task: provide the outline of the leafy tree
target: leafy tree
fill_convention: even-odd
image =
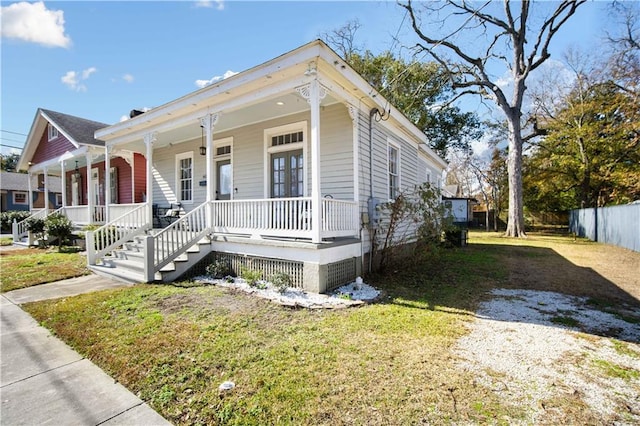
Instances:
[[[422,11],[417,11],[410,0],[400,5],[407,10],[413,30],[420,40],[415,47],[417,54],[427,53],[441,65],[450,79],[451,84],[461,95],[474,94],[493,101],[504,114],[508,125],[509,142],[508,157],[509,197],[509,209],[506,236],[525,237],[522,183],[522,157],[523,143],[536,136],[536,132],[523,136],[524,121],[522,112],[527,80],[531,72],[541,66],[550,56],[549,47],[554,36],[585,0],[564,1],[553,3],[539,3],[550,12],[545,18],[532,13],[533,1],[511,2],[504,0],[502,12],[495,2],[468,2],[464,0],[448,0],[437,2],[419,2]],[[509,71],[512,83],[508,87],[500,83],[503,73],[491,74],[496,69]],[[452,55],[460,62],[453,62],[447,55]],[[421,20],[422,16],[427,16],[429,20]]]
[[[528,205],[543,209],[566,209],[578,207],[590,207],[624,203],[640,198],[640,110],[634,96],[612,81],[590,82],[587,76],[578,74],[574,88],[566,98],[564,106],[548,118],[547,135],[536,148],[529,161],[530,176],[528,180]]]
[[[389,50],[376,55],[369,50],[363,50],[354,44],[355,35],[360,26],[359,21],[351,21],[333,32],[321,35],[349,64],[356,71],[385,97],[391,104],[397,108],[412,122],[427,135],[431,147],[442,157],[446,157],[450,149],[468,149],[470,141],[481,136],[481,124],[475,113],[461,111],[458,107],[450,105],[454,94],[445,69],[435,62],[409,62],[397,57]]]
[[[0,170],[5,171],[16,172],[17,165],[20,158],[20,154],[13,153],[11,154],[4,154],[0,155]]]

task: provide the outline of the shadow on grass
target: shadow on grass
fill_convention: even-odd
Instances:
[[[490,319],[501,321],[525,322],[580,331],[590,334],[616,338],[633,342],[640,342],[640,301],[630,293],[591,268],[576,265],[551,248],[523,245],[496,244],[471,244],[464,248],[444,249],[434,256],[425,256],[421,262],[412,264],[406,263],[383,274],[370,277],[372,283],[386,292],[388,296],[384,302],[412,308],[434,310],[474,316],[483,303],[496,298],[505,298],[520,303],[515,315],[511,312],[491,313]],[[569,296],[574,307],[570,309],[561,301],[567,298],[555,298],[548,294],[550,302],[528,308],[524,306],[528,296],[534,297],[529,292],[550,292]],[[518,290],[522,292],[504,296],[494,294],[499,289]],[[633,276],[633,271],[618,271],[622,277]]]

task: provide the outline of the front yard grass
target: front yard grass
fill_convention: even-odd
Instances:
[[[1,293],[13,290],[88,274],[88,270],[86,266],[86,257],[78,253],[58,253],[56,249],[19,249],[0,252],[0,271]]]
[[[149,404],[171,422],[178,425],[209,424],[261,425],[266,424],[487,424],[527,423],[526,405],[512,404],[476,380],[473,374],[460,367],[452,350],[458,338],[466,333],[466,324],[473,319],[476,306],[487,297],[487,290],[499,287],[518,287],[522,265],[547,260],[554,268],[565,267],[567,271],[554,271],[562,278],[578,272],[574,263],[558,260],[553,241],[533,237],[523,244],[476,234],[467,248],[446,250],[438,257],[426,256],[423,263],[405,265],[365,280],[386,292],[383,301],[358,308],[331,310],[289,309],[243,293],[220,288],[183,283],[172,285],[143,285],[24,305],[27,312]],[[237,386],[231,391],[218,391],[218,386],[229,379]],[[569,423],[584,423],[579,411],[570,415]],[[557,402],[561,410],[569,410],[574,404]],[[556,244],[572,244],[570,239],[560,238]],[[606,300],[595,287],[593,296]]]

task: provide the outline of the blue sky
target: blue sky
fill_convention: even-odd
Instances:
[[[269,1],[252,2],[228,1],[142,1],[138,2],[88,1],[24,3],[2,1],[1,82],[0,144],[22,147],[36,111],[40,107],[112,124],[117,122],[132,109],[155,107],[198,89],[197,80],[209,80],[230,71],[243,71],[317,38],[319,34],[340,27],[349,20],[358,19],[362,25],[356,40],[359,45],[376,52],[395,47],[391,37],[396,34],[408,42],[412,34],[407,25],[401,27],[405,11],[392,2],[380,1],[333,2]],[[556,60],[568,45],[599,46],[603,25],[607,24],[606,3],[596,2],[583,5],[568,27],[562,30],[551,54]],[[12,149],[2,145],[2,154]]]

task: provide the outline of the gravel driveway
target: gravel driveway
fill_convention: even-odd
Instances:
[[[588,299],[545,291],[496,289],[492,293],[493,299],[482,304],[477,313],[477,318],[470,326],[470,333],[458,341],[455,351],[461,357],[460,367],[473,373],[478,383],[488,386],[507,403],[527,407],[527,423],[544,424],[565,423],[576,415],[567,411],[579,409],[581,420],[589,423],[604,424],[640,424],[640,324],[623,320],[625,316],[598,311],[588,304]],[[630,312],[635,318],[639,312]]]

